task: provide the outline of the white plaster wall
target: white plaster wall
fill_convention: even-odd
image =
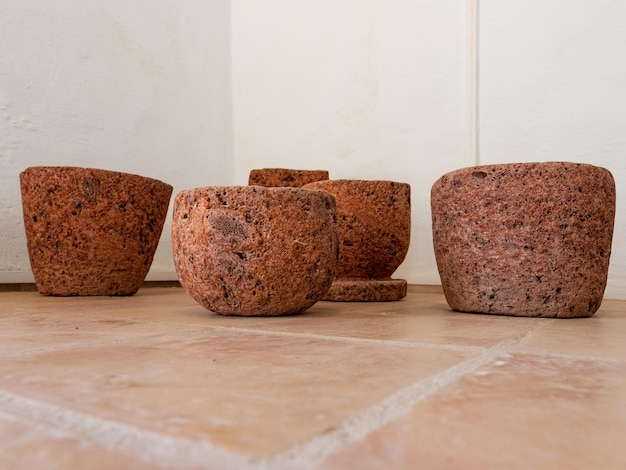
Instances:
[[[568,0],[481,0],[479,20],[479,158],[481,163],[561,160],[595,164],[609,169],[615,178],[617,187],[617,212],[612,253],[606,297],[626,299],[626,17],[626,2],[619,0],[572,1]]]
[[[32,280],[23,229],[18,174],[27,167],[37,165],[70,165],[102,168],[139,174],[159,179],[174,185],[174,193],[189,187],[232,183],[232,127],[230,93],[230,2],[226,0],[201,1],[197,0],[92,0],[83,2],[71,0],[2,0],[0,11],[0,282],[22,282]],[[148,279],[175,279],[170,244],[170,214]]]
[[[466,132],[466,0],[297,0],[232,0],[232,56],[235,182],[247,185],[248,172],[253,168],[276,167],[329,170],[332,179],[387,179],[411,183],[412,190],[412,242],[406,259],[395,275],[414,283],[439,283],[432,247],[429,197],[432,184],[441,174],[464,165]]]
[[[607,296],[626,299],[626,219],[624,215],[626,170],[626,3],[621,0],[572,1],[568,0],[279,0],[178,0],[91,0],[3,0],[0,11],[0,283],[31,280],[23,235],[18,175],[26,166],[61,164],[102,167],[160,178],[180,189],[211,184],[246,184],[249,170],[262,167],[327,168],[333,178],[391,179],[412,184],[413,221],[411,250],[396,275],[416,283],[439,283],[432,250],[429,198],[431,184],[443,173],[469,164],[520,161],[569,160],[597,164],[612,170],[618,185],[618,212]],[[150,275],[152,279],[173,279],[168,222]]]
[[[233,0],[232,55],[235,181],[245,185],[249,169],[263,167],[321,168],[330,170],[332,178],[394,179],[411,183],[413,191],[412,249],[396,275],[418,283],[439,283],[431,244],[429,196],[430,186],[444,172],[470,164],[521,161],[566,160],[598,164],[612,170],[618,186],[618,212],[607,296],[626,299],[625,198],[620,188],[626,183],[626,50],[626,2],[619,0],[576,2],[568,0],[488,0],[404,1],[360,0],[272,1]]]

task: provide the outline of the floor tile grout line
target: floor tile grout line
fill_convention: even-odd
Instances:
[[[474,352],[485,351],[489,347],[475,346],[465,346],[446,343],[430,343],[406,341],[377,339],[371,338],[363,338],[351,336],[342,336],[324,335],[312,333],[303,333],[250,328],[229,327],[219,326],[211,326],[211,328],[228,330],[254,334],[265,334],[277,336],[283,336],[341,342],[373,344],[381,345],[422,348],[427,349],[437,349],[468,352]]]
[[[554,352],[547,351],[519,350],[513,350],[517,354],[528,356],[539,356],[543,358],[576,361],[583,361],[609,365],[610,364],[616,365],[621,364],[626,364],[626,358],[621,359],[597,355],[591,355],[587,354],[583,355]]]
[[[257,469],[258,465],[253,457],[234,453],[215,446],[204,440],[200,441],[182,437],[168,436],[145,430],[122,423],[102,419],[58,406],[23,397],[4,390],[0,389],[0,408],[4,414],[20,419],[27,424],[46,426],[52,438],[61,432],[81,440],[85,440],[97,446],[144,462],[157,468],[220,468]]]
[[[406,347],[413,347],[423,349],[433,349],[466,352],[476,352],[485,351],[490,346],[467,346],[448,343],[429,343],[388,339],[363,338],[352,336],[336,336],[302,332],[276,331],[263,328],[237,327],[218,325],[200,325],[188,323],[179,323],[173,322],[172,325],[185,326],[187,330],[175,332],[134,336],[130,336],[113,340],[97,341],[87,344],[76,343],[22,351],[15,355],[7,354],[6,358],[29,356],[54,352],[68,351],[78,349],[87,349],[93,347],[99,347],[122,344],[131,344],[149,338],[163,337],[168,335],[193,334],[211,330],[233,331],[239,333],[246,333],[260,335],[266,334],[268,335],[293,337],[342,342],[371,344]],[[540,327],[556,320],[550,319],[541,319],[542,323]]]
[[[136,336],[130,335],[126,337],[116,339],[99,341],[95,341],[88,343],[78,343],[60,344],[49,347],[41,347],[37,349],[33,349],[26,351],[21,351],[17,354],[4,353],[3,357],[8,358],[20,358],[26,356],[32,356],[41,354],[76,350],[81,349],[89,349],[93,347],[100,348],[100,347],[111,346],[128,343],[132,344],[139,340],[164,336],[164,334],[155,334],[151,333]],[[176,334],[189,333],[198,330],[194,329],[177,332]]]
[[[345,447],[360,441],[369,434],[406,415],[418,404],[444,387],[453,383],[483,366],[508,353],[512,348],[544,327],[545,322],[530,328],[521,338],[504,341],[488,349],[481,354],[419,381],[396,392],[387,398],[367,409],[361,411],[344,421],[332,432],[314,437],[306,443],[292,448],[274,457],[266,459],[261,463],[261,468],[273,469],[314,469],[321,465],[329,456]]]
[[[313,468],[322,463],[329,455],[348,445],[359,441],[368,434],[405,415],[417,404],[446,386],[510,351],[515,346],[546,324],[542,323],[527,331],[520,339],[502,342],[484,351],[479,355],[420,381],[395,393],[390,397],[344,421],[334,432],[315,437],[305,444],[290,449],[273,457],[260,459],[231,452],[215,446],[206,440],[198,441],[183,437],[167,436],[121,423],[98,418],[52,404],[41,402],[0,389],[0,409],[11,415],[24,418],[26,422],[42,424],[53,430],[62,431],[85,439],[103,448],[161,467],[236,468],[245,469]]]
[[[89,343],[60,344],[55,346],[38,348],[20,352],[14,355],[5,354],[5,358],[30,356],[52,352],[70,351],[72,350],[123,344],[131,344],[149,338],[154,338],[186,334],[196,334],[210,330],[231,331],[238,333],[245,333],[259,335],[281,336],[302,338],[349,343],[357,343],[419,348],[424,349],[434,349],[467,352],[478,352],[486,350],[488,346],[466,346],[447,343],[431,343],[395,340],[391,340],[345,336],[322,335],[313,333],[278,331],[263,329],[235,327],[216,325],[208,325],[204,326],[184,323],[186,330],[176,332],[131,336],[112,340],[96,341]]]

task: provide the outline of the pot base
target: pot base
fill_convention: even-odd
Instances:
[[[333,283],[330,289],[323,299],[327,301],[352,301],[373,302],[396,301],[405,297],[407,293],[407,281],[400,279],[337,279]]]

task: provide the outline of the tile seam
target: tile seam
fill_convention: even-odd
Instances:
[[[166,334],[144,334],[146,335],[131,336],[110,340],[96,341],[88,343],[61,344],[49,347],[41,347],[37,349],[33,349],[26,351],[20,351],[16,353],[8,352],[3,353],[3,357],[8,358],[20,358],[26,356],[32,356],[40,354],[75,350],[82,349],[89,349],[93,347],[113,346],[121,344],[129,343],[131,344],[140,340],[144,340],[148,338],[152,338],[164,336]],[[177,332],[175,334],[194,332],[198,330],[194,329]]]
[[[487,350],[489,347],[477,346],[464,346],[447,343],[430,343],[366,338],[362,338],[350,336],[340,336],[324,335],[312,333],[304,333],[266,330],[262,329],[214,326],[209,327],[212,328],[254,334],[265,334],[277,336],[283,336],[304,338],[321,340],[342,342],[355,343],[365,343],[390,346],[413,347],[424,349],[437,349],[466,352],[479,352]]]
[[[159,468],[236,468],[244,470],[259,468],[253,457],[235,453],[214,446],[205,440],[200,441],[182,437],[168,436],[145,430],[122,423],[110,421],[25,397],[0,389],[0,408],[5,415],[11,416],[28,424],[47,427],[50,437],[58,436],[60,431],[79,440],[86,440],[96,446],[141,461]]]
[[[374,405],[353,415],[340,424],[332,432],[316,436],[301,445],[292,448],[272,458],[261,461],[261,469],[315,469],[322,465],[329,456],[352,444],[359,442],[369,434],[406,415],[418,404],[445,387],[474,372],[481,367],[510,352],[512,348],[544,327],[547,323],[540,323],[527,330],[520,338],[503,341],[476,356],[462,362],[443,371],[420,380],[396,392]]]
[[[83,438],[100,447],[163,468],[232,468],[247,469],[314,468],[323,462],[328,456],[349,444],[357,442],[368,434],[405,415],[418,403],[445,387],[509,351],[516,345],[543,327],[542,323],[529,330],[519,339],[505,341],[485,350],[481,354],[402,389],[391,396],[341,423],[335,431],[313,438],[303,445],[297,446],[270,458],[257,458],[236,453],[215,446],[205,440],[198,441],[182,437],[168,436],[145,430],[122,423],[109,421],[55,405],[38,401],[0,389],[0,408],[6,414],[22,418],[25,422],[46,426],[52,438],[55,431],[63,431],[78,438]],[[412,347],[416,343],[407,343]]]
[[[539,356],[544,358],[557,359],[581,361],[605,364],[609,365],[609,364],[613,365],[626,364],[626,357],[622,359],[596,355],[585,355],[561,353],[555,352],[543,351],[521,350],[516,349],[509,352],[526,356]]]
[[[182,324],[190,329],[168,333],[131,336],[114,340],[96,341],[85,344],[61,344],[57,346],[45,347],[23,351],[15,354],[5,353],[4,358],[31,356],[48,353],[117,345],[136,343],[146,339],[185,334],[196,334],[210,330],[230,331],[238,333],[243,333],[259,335],[282,336],[349,343],[358,343],[418,348],[423,349],[433,349],[466,352],[479,352],[487,350],[489,346],[465,346],[448,343],[431,343],[354,337],[350,336],[336,336],[311,333],[302,333],[250,328],[232,327],[216,325],[201,326],[190,324]]]

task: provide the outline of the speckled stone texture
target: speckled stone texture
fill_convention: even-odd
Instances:
[[[253,316],[272,316],[300,313],[322,299],[330,287],[336,273],[338,249],[335,200],[329,193],[293,188],[266,188],[258,186],[242,187],[207,187],[183,191],[176,196],[174,207],[172,239],[175,266],[181,283],[191,297],[204,307],[218,314]]]
[[[305,189],[320,189],[328,192],[335,196],[337,204],[337,219],[339,235],[339,265],[336,279],[324,300],[341,301],[390,301],[402,299],[406,296],[407,284],[405,280],[390,278],[405,258],[410,244],[410,188],[409,184],[387,181],[349,180],[330,180],[316,182],[304,186]]]
[[[85,295],[132,295],[141,287],[151,265],[167,213],[172,186],[157,180],[141,176],[98,169],[70,167],[30,167],[20,174],[24,222],[31,266],[38,290],[41,294],[60,296]]]
[[[591,165],[561,162],[492,165],[460,169],[442,176],[432,187],[431,197],[434,250],[445,295],[450,307],[460,311],[507,315],[563,318],[592,316],[600,306],[606,284],[611,248],[615,211],[615,183],[609,171]]]
[[[304,170],[276,168],[266,168],[262,169],[254,169],[250,171],[249,178],[249,185],[254,185],[268,187],[300,187],[312,182],[329,179],[329,172],[325,170]]]

